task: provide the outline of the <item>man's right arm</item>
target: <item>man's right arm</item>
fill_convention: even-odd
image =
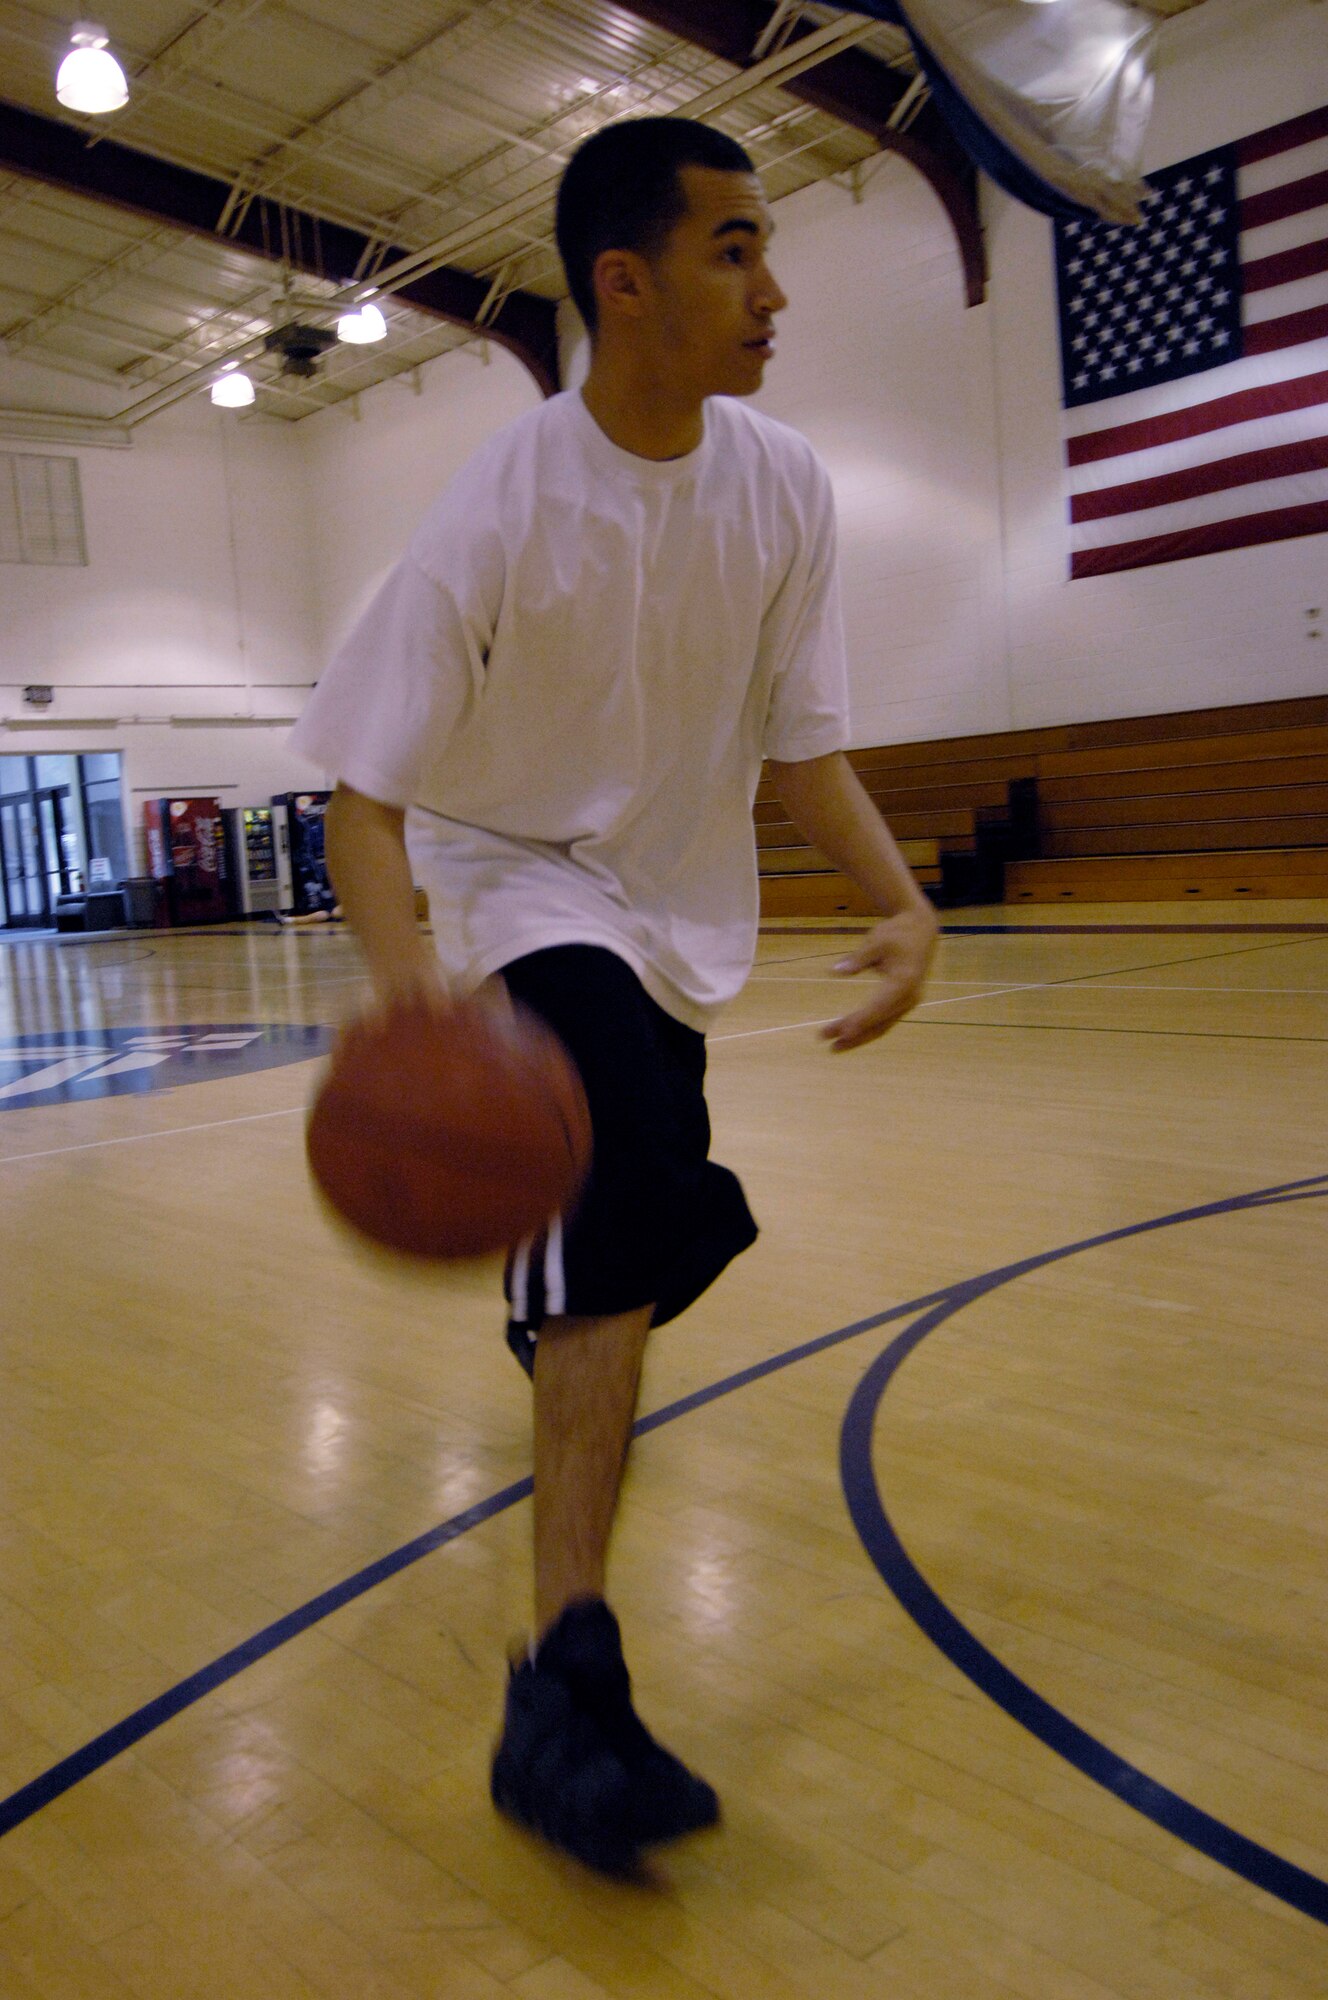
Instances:
[[[446,1003],[445,988],[436,957],[417,926],[413,880],[404,835],[404,812],[338,783],[328,807],[325,821],[326,859],[337,897],[367,960],[377,1003],[384,1006],[416,998],[435,1006]]]

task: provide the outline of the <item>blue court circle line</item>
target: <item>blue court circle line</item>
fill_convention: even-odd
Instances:
[[[966,1307],[1016,1279],[1090,1249],[1202,1219],[1328,1196],[1328,1175],[1171,1214],[1062,1247],[965,1282],[921,1314],[872,1362],[851,1399],[840,1434],[840,1475],[846,1503],[863,1547],[892,1594],[933,1644],[988,1698],[1076,1769],[1183,1842],[1313,1919],[1328,1925],[1328,1882],[1260,1845],[1169,1789],[1088,1733],[1016,1675],[964,1625],[913,1563],[886,1511],[876,1477],[872,1446],[876,1419],[889,1384],[922,1341]]]
[[[665,1405],[637,1421],[633,1435],[639,1438],[736,1391],[880,1327],[902,1320],[912,1322],[877,1358],[862,1379],[848,1407],[841,1436],[840,1472],[851,1517],[870,1558],[899,1602],[947,1657],[1007,1712],[1083,1772],[1184,1841],[1318,1921],[1328,1924],[1328,1885],[1191,1805],[1115,1755],[1041,1698],[981,1645],[936,1595],[906,1553],[881,1505],[870,1455],[875,1415],[890,1379],[927,1334],[969,1304],[1015,1279],[1088,1250],[1206,1218],[1328,1195],[1327,1173],[1192,1207],[1060,1246],[886,1309],[786,1350]],[[368,1591],[531,1496],[534,1481],[527,1475],[407,1542],[294,1609],[102,1732],[0,1801],[1,1838],[192,1705]]]

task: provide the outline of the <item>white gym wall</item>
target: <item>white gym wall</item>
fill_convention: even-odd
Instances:
[[[773,265],[791,300],[760,406],[805,431],[828,461],[838,494],[856,741],[868,743],[1306,694],[1328,681],[1326,642],[1309,638],[1308,607],[1328,602],[1325,536],[1069,584],[1059,430],[1058,367],[1049,224],[986,187],[990,303],[965,311],[954,234],[928,183],[893,155],[870,163],[860,201],[842,186],[821,183],[779,203]],[[261,718],[287,715],[400,550],[432,495],[483,438],[538,400],[531,375],[503,349],[472,346],[296,426],[213,410],[202,395],[140,427],[131,450],[79,449],[89,561],[87,568],[0,567],[0,713],[14,715],[23,683],[52,682],[60,715],[138,717],[109,731],[0,733],[4,752],[122,748],[127,795],[225,788],[224,803],[247,803],[317,779]],[[1328,102],[1328,9],[1321,0],[1213,0],[1171,24],[1147,164],[1160,164]],[[10,408],[41,387],[14,361],[0,363]]]

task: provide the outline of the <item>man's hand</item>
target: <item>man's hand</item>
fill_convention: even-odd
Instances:
[[[769,765],[771,775],[792,820],[808,841],[863,891],[873,908],[894,913],[876,925],[860,949],[835,968],[844,975],[874,970],[881,987],[867,1006],[826,1026],[821,1032],[838,1053],[872,1042],[917,1005],[935,947],[939,924],[876,806],[842,751],[807,760]]]
[[[834,971],[847,977],[872,970],[880,981],[876,992],[865,1006],[821,1028],[822,1038],[830,1042],[835,1053],[864,1046],[880,1037],[919,1003],[937,941],[938,923],[931,910],[911,908],[876,925],[858,950],[837,964]]]
[[[365,1015],[380,1021],[399,1011],[424,1011],[441,1016],[451,1012],[457,1003],[436,964],[425,958],[423,948],[417,961],[405,961],[389,970],[381,970],[373,975],[372,993],[364,1009]]]

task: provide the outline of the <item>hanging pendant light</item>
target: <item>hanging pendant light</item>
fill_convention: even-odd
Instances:
[[[56,97],[65,108],[91,115],[108,113],[122,108],[129,97],[123,69],[107,47],[109,38],[104,28],[92,22],[77,22],[71,34],[71,49],[60,64],[56,80]]]
[[[236,409],[251,406],[255,401],[255,389],[251,377],[235,368],[222,373],[211,385],[210,394],[212,403],[218,407]]]
[[[340,341],[350,344],[371,344],[386,338],[387,326],[384,315],[377,306],[369,302],[370,295],[366,295],[365,299],[356,310],[342,315],[337,321],[337,336]]]

